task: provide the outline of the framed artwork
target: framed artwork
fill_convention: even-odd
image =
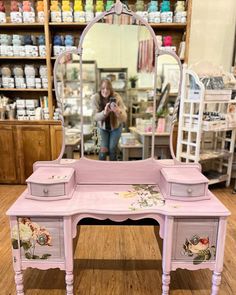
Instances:
[[[170,93],[177,93],[178,91],[180,79],[180,72],[179,65],[177,64],[163,64],[162,72],[164,80],[163,82],[162,89],[164,89],[169,82],[170,85]]]

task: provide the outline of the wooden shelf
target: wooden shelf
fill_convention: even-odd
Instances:
[[[209,185],[215,184],[221,182],[227,181],[227,180],[229,176],[228,174],[223,174],[216,171],[207,171],[202,173],[207,177],[209,181]]]
[[[236,100],[204,100],[203,103],[206,104],[219,104],[232,103],[236,103]],[[198,104],[199,102],[199,100],[195,99],[197,100],[191,99],[193,100],[189,99],[187,99],[186,98],[185,103],[194,103]]]
[[[84,23],[72,22],[68,23],[64,22],[64,23],[49,22],[49,26],[62,27],[83,27],[87,26],[88,23]]]
[[[44,89],[40,88],[42,89],[30,88],[24,88],[26,89],[22,88],[24,89],[18,88],[0,88],[0,92],[5,91],[12,91],[19,92],[17,91],[24,92],[48,92],[48,89]]]
[[[207,152],[207,151],[201,153],[200,156],[200,161],[205,161],[213,159],[223,158],[227,158],[231,156],[233,154],[227,151],[228,150],[224,150],[222,151],[211,151]]]
[[[153,28],[159,28],[170,29],[168,28],[173,29],[186,29],[187,24],[185,23],[149,23],[149,25]]]
[[[0,120],[0,126],[4,124],[5,125],[13,125],[11,124],[18,125],[23,125],[21,124],[28,125],[34,124],[43,125],[49,125],[47,124],[53,125],[57,125],[62,121],[56,120],[19,120],[15,119],[13,120],[7,119],[3,119],[5,120]]]
[[[222,175],[218,178],[213,179],[209,179],[209,185],[211,185],[221,182],[227,181],[228,177],[228,175],[226,174],[224,175]]]
[[[154,28],[175,29],[186,29],[187,24],[185,23],[149,23],[150,26]],[[88,23],[84,23],[72,22],[68,23],[64,22],[59,23],[53,22],[49,22],[49,26],[62,27],[75,27],[79,26],[83,27],[87,26]]]
[[[0,28],[4,27],[8,28],[6,27],[12,27],[16,28],[16,29],[20,27],[20,28],[25,27],[30,27],[28,28],[35,27],[42,27],[43,29],[44,25],[43,23],[1,23],[0,26]]]
[[[21,56],[0,56],[0,60],[3,59],[3,60],[7,59],[10,60],[8,59],[18,60],[22,59],[23,60],[46,60],[46,57],[42,57],[38,56],[37,57]]]
[[[153,90],[153,88],[149,87],[141,87],[143,88],[139,87],[141,88],[128,88],[128,91],[141,91],[139,92],[144,91],[145,92],[146,91]]]
[[[212,104],[210,103],[215,104],[221,103],[219,104],[230,103],[234,103],[235,105],[236,101],[236,100],[206,100],[205,99],[204,104]]]

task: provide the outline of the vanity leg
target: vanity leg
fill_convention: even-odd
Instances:
[[[215,295],[217,295],[219,290],[219,288],[221,281],[221,273],[217,273],[216,271],[213,272],[212,283],[212,293],[210,294]]]
[[[170,277],[171,265],[172,246],[173,236],[173,229],[174,219],[175,218],[166,216],[165,219],[165,225],[163,243],[162,263],[162,268],[163,272],[162,279],[162,295],[166,295],[169,294]]]
[[[170,273],[163,273],[162,278],[162,295],[166,295],[169,294],[170,277]]]
[[[66,271],[65,281],[66,283],[66,294],[69,295],[73,295],[73,272],[71,271]]]
[[[65,265],[66,265],[65,269],[66,273],[65,277],[66,287],[66,294],[69,295],[73,295],[73,248],[72,226],[72,224],[71,216],[70,216],[67,217],[64,217],[64,235],[65,255]]]
[[[19,231],[18,220],[17,216],[10,216],[10,220],[11,236],[13,230],[17,230],[18,241],[14,244],[14,248],[12,244],[13,269],[14,268],[15,275],[14,279],[15,279],[16,290],[16,294],[19,295],[24,295],[23,275],[22,269],[21,266],[21,262],[20,243],[20,238]]]
[[[212,278],[212,295],[217,295],[219,290],[219,288],[221,281],[221,274],[223,269],[224,251],[225,246],[226,230],[227,220],[226,222],[226,217],[220,217],[219,220],[218,230],[217,239],[216,253],[215,266]]]
[[[23,279],[23,272],[21,271],[15,271],[15,278],[16,290],[16,294],[19,295],[24,295]]]

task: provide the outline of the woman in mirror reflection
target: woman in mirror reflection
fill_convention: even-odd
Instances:
[[[117,148],[119,140],[121,135],[123,122],[126,122],[127,117],[126,108],[123,101],[122,97],[117,93],[113,89],[111,81],[108,79],[102,79],[100,87],[100,91],[92,96],[92,105],[94,118],[99,128],[101,140],[99,155],[99,160],[106,160],[108,154],[110,161],[117,161]]]

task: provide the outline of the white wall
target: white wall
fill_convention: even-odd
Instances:
[[[83,58],[89,60],[96,60],[98,68],[128,68],[128,75],[130,76],[137,75],[137,63],[138,47],[139,41],[152,38],[149,32],[145,27],[133,25],[135,26],[125,25],[111,25],[99,23],[92,27],[92,28],[85,37],[83,47]],[[153,80],[154,76],[153,73],[139,73],[138,75],[139,79],[137,85],[139,87],[153,87]],[[162,74],[162,63],[166,64],[175,63],[175,61],[172,57],[166,56],[161,56],[158,61],[158,74]]]
[[[189,56],[189,65],[202,61],[209,61],[216,65],[223,66],[224,69],[229,71],[231,66],[234,42],[234,38],[236,17],[236,0],[192,0],[193,4],[192,11]],[[137,26],[117,25],[112,26],[100,23],[95,25],[91,31],[86,36],[84,44],[84,58],[92,60],[96,60],[98,67],[112,68],[113,67],[128,67],[128,75],[136,75],[137,53],[138,43],[141,39],[148,38],[149,34],[143,31],[144,27]],[[147,87],[152,86],[153,75],[147,74],[139,74],[139,87]],[[169,63],[173,62],[162,57],[158,69],[158,73],[161,73],[163,63]]]
[[[84,50],[83,49],[84,59],[97,60],[97,66],[103,68],[125,67],[129,67],[129,75],[136,75],[138,43],[141,38],[151,38],[150,34],[145,27],[132,26],[124,25],[112,25],[99,23],[95,24],[85,37],[83,46]]]
[[[236,0],[192,0],[193,3],[192,10],[189,56],[189,63],[190,65],[200,61],[209,61],[216,65],[223,66],[224,69],[229,71],[231,66],[234,42],[236,15]]]

